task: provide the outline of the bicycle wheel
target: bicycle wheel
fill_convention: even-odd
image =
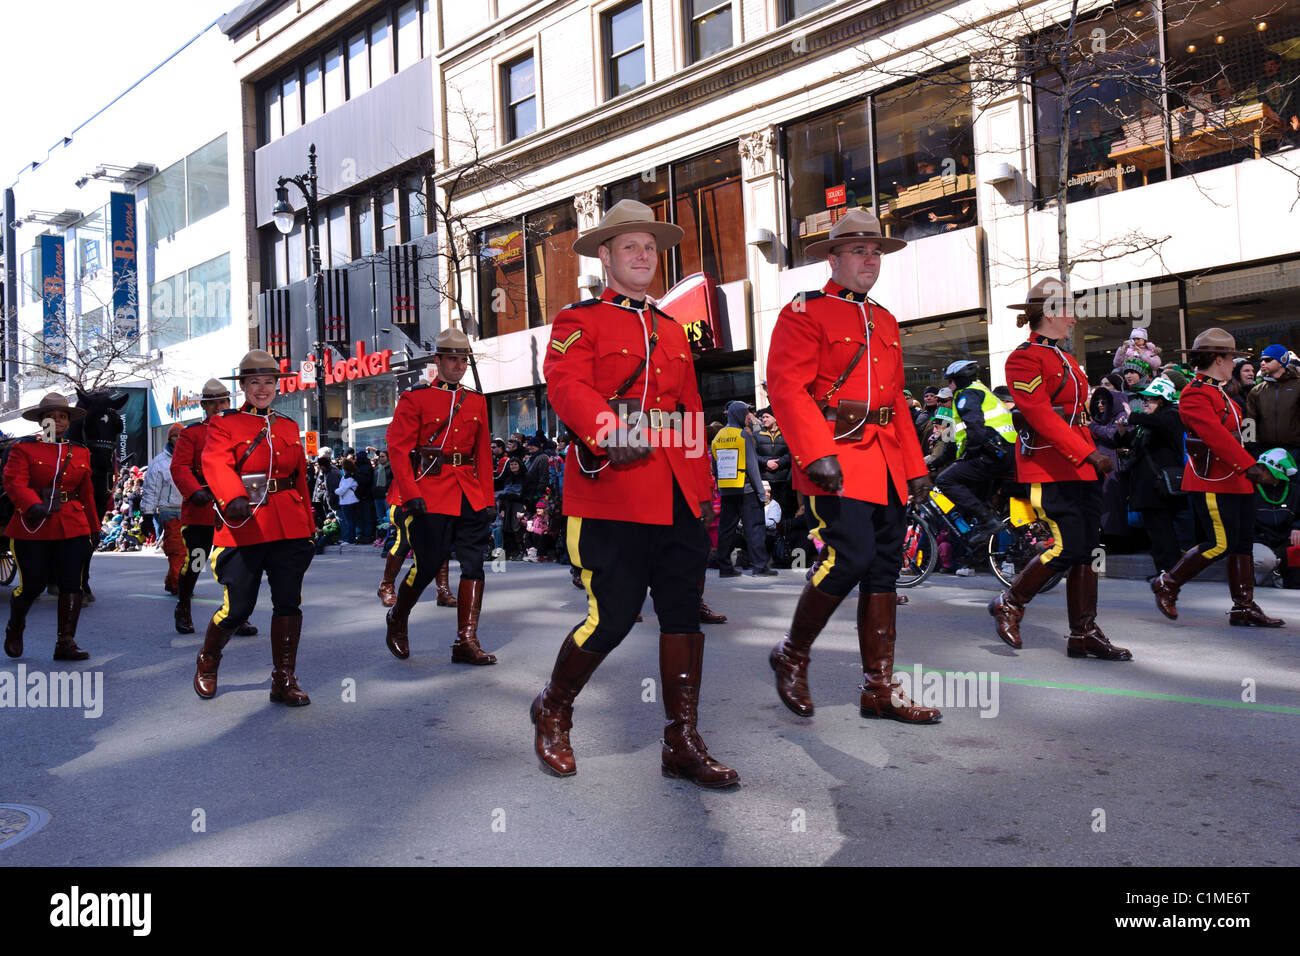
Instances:
[[[1030,561],[1038,559],[1041,554],[1052,547],[1054,542],[1049,530],[1039,521],[1018,528],[1011,525],[1009,517],[1003,521],[999,531],[990,536],[988,546],[990,568],[1004,586],[1010,587],[1018,575]],[[1052,589],[1060,580],[1063,574],[1059,572],[1048,579],[1040,590],[1045,591]]]
[[[933,533],[925,519],[916,513],[908,511],[905,529],[903,551],[900,572],[897,582],[898,587],[909,588],[920,584],[932,573],[937,561],[937,543]]]
[[[17,570],[16,562],[11,549],[5,548],[0,554],[0,586],[6,586],[10,584],[16,576]]]

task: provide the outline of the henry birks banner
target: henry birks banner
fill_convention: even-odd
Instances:
[[[63,236],[40,236],[41,251],[43,319],[43,348],[42,361],[47,364],[61,363],[64,359],[65,305],[65,247]]]
[[[115,193],[111,195],[110,221],[111,225],[112,269],[113,290],[112,295],[113,328],[115,337],[128,339],[135,338],[139,332],[138,309],[137,228],[135,198],[129,194]]]

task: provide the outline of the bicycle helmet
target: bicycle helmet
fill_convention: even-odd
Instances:
[[[954,381],[959,389],[969,386],[977,377],[979,372],[979,364],[972,360],[960,360],[950,364],[945,371],[945,378]]]

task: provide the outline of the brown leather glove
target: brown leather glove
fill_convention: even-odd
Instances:
[[[1244,471],[1244,475],[1256,484],[1263,484],[1269,486],[1274,486],[1280,483],[1276,476],[1264,465],[1256,462]]]
[[[1114,462],[1107,456],[1098,450],[1095,450],[1088,454],[1084,461],[1088,464],[1092,465],[1100,477],[1114,470]]]
[[[933,480],[927,475],[910,478],[907,483],[910,502],[918,505],[926,500],[934,486]]]
[[[38,520],[47,517],[50,512],[47,506],[44,502],[38,502],[27,509],[25,513],[26,517]]]
[[[206,489],[200,488],[190,495],[188,501],[195,506],[203,506],[211,503],[213,499],[211,495]]]
[[[836,455],[828,455],[814,461],[807,468],[808,477],[812,482],[825,492],[833,494],[839,492],[843,486],[843,473]]]
[[[250,502],[248,496],[242,496],[229,502],[223,512],[223,518],[227,523],[240,522],[249,518],[251,514]]]
[[[630,464],[649,456],[651,448],[643,433],[634,430],[611,433],[606,439],[605,452],[611,464],[616,466]]]

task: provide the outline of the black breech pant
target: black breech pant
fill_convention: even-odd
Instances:
[[[765,518],[763,506],[759,503],[757,495],[747,488],[740,494],[722,495],[719,519],[718,540],[718,553],[719,565],[724,568],[731,565],[731,554],[738,524],[742,522],[751,567],[756,570],[767,565]]]
[[[1144,526],[1150,540],[1150,551],[1157,573],[1169,571],[1183,555],[1179,546],[1174,521],[1175,511],[1167,508],[1142,508],[1141,512]]]
[[[1218,494],[1202,492],[1189,492],[1188,497],[1204,531],[1210,540],[1198,543],[1195,548],[1204,558],[1215,560],[1227,554],[1240,555],[1251,555],[1253,551],[1253,540],[1255,521],[1255,496],[1251,494]]]
[[[12,595],[11,601],[22,602],[28,606],[41,594],[52,580],[57,585],[60,593],[81,593],[84,566],[92,550],[89,535],[67,539],[41,540],[11,539],[11,547],[19,576],[19,583]]]
[[[1066,481],[1034,483],[1030,485],[1030,499],[1037,517],[1047,525],[1054,538],[1053,546],[1040,556],[1039,560],[1055,571],[1064,571],[1073,566],[1091,563],[1100,544],[1100,527],[1102,504],[1101,481]]]
[[[486,516],[487,508],[476,512],[462,493],[461,512],[458,516],[429,513],[422,515],[404,514],[405,533],[414,553],[414,561],[401,586],[415,589],[417,597],[436,576],[454,546],[459,563],[461,580],[484,580],[483,558],[491,543],[490,525]]]
[[[649,589],[662,634],[690,634],[699,633],[699,608],[709,549],[709,535],[674,482],[673,524],[655,525],[605,519],[568,517],[566,537],[571,565],[578,570],[588,598],[588,615],[573,634],[577,646],[594,653],[608,653],[629,634]]]
[[[224,629],[232,631],[248,620],[255,607],[263,573],[269,582],[273,604],[272,615],[278,617],[300,617],[302,581],[316,551],[311,538],[295,538],[234,547],[218,547],[213,550],[210,563],[215,577],[224,589],[224,603],[213,616],[213,622]]]
[[[812,533],[826,545],[821,562],[812,580],[814,586],[831,596],[844,597],[856,586],[860,586],[863,593],[894,593],[902,562],[902,548],[905,526],[905,509],[890,481],[887,504],[880,504],[835,495],[813,495],[808,500],[809,509],[817,523]]]
[[[200,573],[210,560],[215,528],[211,525],[183,525],[181,532],[187,555],[180,577],[179,586],[180,596],[188,598],[193,592]]]

